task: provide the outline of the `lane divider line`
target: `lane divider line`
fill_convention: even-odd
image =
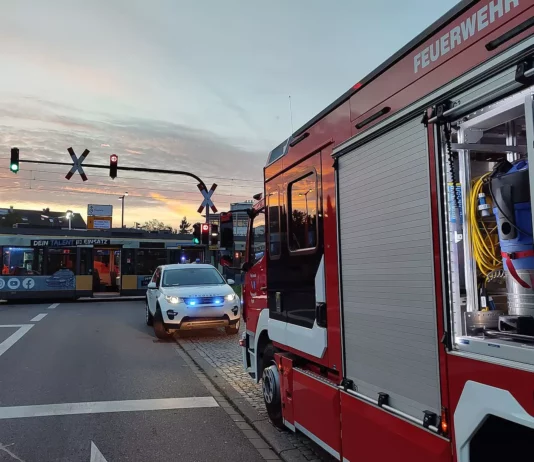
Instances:
[[[55,303],[51,305],[47,308],[50,309],[54,309],[58,307],[59,305],[59,303]]]
[[[45,317],[46,317],[48,313],[43,313],[39,314],[29,321],[32,322],[37,322],[41,320]]]
[[[18,327],[18,330],[0,344],[0,356],[1,356],[31,329],[35,324],[25,324],[23,325],[0,325],[0,327],[4,327],[11,328]]]
[[[37,405],[4,407],[0,407],[0,420],[9,419],[54,416],[87,414],[121,412],[144,411],[198,408],[206,408],[219,407],[219,405],[213,397],[189,397],[177,398],[155,399],[112,401],[69,403]]]

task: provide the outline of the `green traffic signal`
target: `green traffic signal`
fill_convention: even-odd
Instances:
[[[15,173],[17,173],[19,169],[19,149],[17,148],[12,148],[11,151],[10,166],[10,170]]]
[[[200,242],[200,240],[199,239],[195,237],[193,240],[194,245],[195,244],[199,244]]]

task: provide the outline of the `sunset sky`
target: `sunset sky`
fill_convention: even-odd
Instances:
[[[113,204],[115,225],[120,225],[120,195],[127,191],[126,225],[156,218],[176,227],[185,214],[191,223],[199,220],[196,210],[202,199],[192,179],[167,175],[151,176],[119,172],[119,178],[112,182],[106,170],[86,170],[90,180],[83,184],[79,176],[65,181],[66,168],[23,164],[18,176],[9,172],[9,153],[12,145],[20,148],[21,159],[69,161],[67,147],[72,146],[78,155],[87,147],[91,152],[86,162],[107,164],[111,153],[119,155],[119,165],[188,170],[203,178],[208,187],[214,182],[219,185],[213,199],[220,210],[225,210],[229,203],[248,199],[262,189],[262,171],[268,152],[291,134],[288,98],[291,94],[294,130],[299,127],[454,5],[455,0],[329,0],[273,0],[266,2],[251,0],[148,0],[0,0],[0,207],[70,209],[85,215],[88,203]]]

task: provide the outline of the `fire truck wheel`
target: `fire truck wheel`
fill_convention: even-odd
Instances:
[[[172,336],[166,330],[164,325],[163,320],[159,307],[157,307],[155,316],[154,316],[153,320],[153,324],[154,332],[157,338],[162,340],[166,340],[171,338]]]
[[[263,355],[262,368],[263,366],[262,383],[262,389],[266,408],[272,424],[279,428],[284,428],[282,413],[280,383],[280,378],[277,366],[274,362],[274,355],[275,349],[270,343],[265,349]]]

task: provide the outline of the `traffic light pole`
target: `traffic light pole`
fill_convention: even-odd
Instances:
[[[138,172],[168,174],[188,176],[196,180],[207,189],[205,183],[196,175],[190,172],[184,171],[145,168],[137,167],[125,167],[117,166],[118,170]],[[72,167],[72,163],[62,162],[45,161],[25,160],[20,159],[19,162],[22,163],[38,164],[55,165],[61,165],[68,166]],[[86,168],[90,168],[105,169],[109,170],[109,165],[85,164],[84,162],[83,167]]]
[[[164,169],[158,169],[135,167],[130,167],[116,166],[117,170],[137,172],[153,173],[177,175],[187,176],[195,179],[206,191],[207,189],[205,183],[196,175],[190,172]],[[47,161],[25,160],[19,159],[20,162],[31,164],[59,165],[72,167],[72,163],[63,162]],[[109,169],[109,165],[85,164],[82,165],[86,168]],[[206,249],[206,258],[211,264],[211,252],[209,249],[209,240]],[[206,222],[209,226],[209,219],[210,215],[209,211],[209,207],[206,207]]]

